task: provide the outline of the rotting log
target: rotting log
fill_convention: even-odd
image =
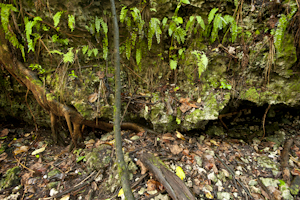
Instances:
[[[141,161],[144,165],[155,177],[166,189],[166,190],[173,200],[195,200],[195,198],[190,191],[179,177],[168,169],[167,168],[160,159],[149,153],[143,153],[140,157]]]
[[[2,28],[0,28],[0,64],[19,82],[25,86],[31,91],[39,105],[49,112],[51,121],[51,126],[52,136],[55,142],[61,142],[58,133],[57,135],[56,124],[57,117],[64,117],[67,123],[68,128],[71,136],[72,142],[76,147],[78,141],[82,140],[82,134],[80,130],[82,125],[85,125],[90,127],[97,128],[107,131],[113,131],[113,124],[101,121],[96,122],[92,120],[85,120],[79,112],[73,108],[60,102],[56,100],[54,96],[48,91],[43,86],[42,82],[35,73],[31,70],[25,67],[26,66],[11,54],[13,54],[8,45],[8,42],[5,38],[5,34]],[[143,131],[144,129],[133,123],[123,123],[121,126],[122,129],[130,129],[139,132]]]

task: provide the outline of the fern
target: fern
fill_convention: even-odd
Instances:
[[[171,59],[170,62],[170,66],[171,70],[175,70],[177,67],[177,65],[178,61],[176,60]]]
[[[192,54],[194,54],[197,58],[197,62],[198,70],[199,78],[200,78],[202,73],[206,70],[208,63],[208,59],[203,51],[199,52],[200,51],[193,51]]]
[[[198,25],[199,23],[201,27],[204,31],[206,27],[205,28],[205,24],[204,21],[201,16],[196,16],[196,21],[197,19]]]
[[[215,15],[215,14],[218,10],[218,8],[213,8],[210,12],[208,16],[208,23],[209,25],[212,21]]]
[[[191,26],[192,28],[193,22],[194,24],[194,19],[195,17],[194,16],[190,16],[188,21],[186,25],[186,31],[188,31]]]
[[[167,23],[168,19],[167,17],[164,17],[162,21],[162,29],[164,29]]]
[[[150,22],[149,23],[148,36],[147,40],[148,38],[148,48],[150,51],[152,43],[152,39],[154,35],[155,33],[156,35],[158,45],[160,42],[160,36],[162,33],[162,32],[159,25],[160,25],[160,23],[159,19],[155,18],[151,18]]]
[[[86,45],[82,47],[82,51],[83,55],[87,53],[86,52],[88,51],[89,46],[87,45]]]
[[[96,15],[95,24],[95,28],[97,33],[99,33],[100,29],[100,20]]]
[[[123,23],[126,17],[127,12],[128,10],[126,6],[125,6],[123,7],[122,7],[120,15],[120,22]]]
[[[282,40],[287,27],[288,23],[286,15],[282,14],[280,20],[279,18],[279,22],[274,36],[274,44],[277,51],[280,52],[282,49],[281,44],[282,46]]]
[[[181,44],[179,43],[184,43],[186,34],[186,31],[180,27],[177,27],[174,33],[174,37],[176,38],[178,43]]]
[[[211,35],[211,42],[214,42],[216,39],[218,35],[218,31],[222,29],[223,25],[223,21],[220,13],[219,13],[215,15],[213,25],[213,29]]]
[[[54,23],[54,27],[57,27],[58,23],[59,25],[61,15],[66,11],[60,11],[56,13],[53,17]]]
[[[19,42],[16,37],[15,33],[12,32],[8,29],[9,25],[9,18],[11,11],[16,12],[18,12],[17,8],[16,8],[11,4],[6,4],[0,3],[1,13],[0,12],[1,18],[1,22],[3,29],[5,33],[5,38],[9,40],[10,43],[15,47],[21,50],[22,56],[25,62],[25,53],[24,46],[21,44]]]
[[[70,48],[69,48],[67,53],[63,55],[63,62],[65,63],[70,62],[71,64],[74,60],[74,54],[72,50],[73,50],[73,47],[72,47]]]
[[[35,44],[37,40],[40,36],[37,34],[32,34],[32,30],[35,25],[36,25],[38,21],[42,21],[43,20],[39,17],[35,17],[33,21],[29,21],[27,17],[24,18],[25,24],[25,32],[26,38],[28,45],[28,52],[33,51],[34,53],[35,49]],[[34,40],[31,39],[31,35],[35,36],[34,37]]]
[[[49,52],[52,54],[56,53],[57,54],[61,55],[65,54],[57,50],[53,50]]]
[[[68,15],[68,25],[71,30],[71,32],[73,32],[75,27],[75,16],[73,15]]]
[[[142,55],[141,47],[140,49],[139,47],[136,51],[136,59],[137,65],[139,65],[141,61]]]

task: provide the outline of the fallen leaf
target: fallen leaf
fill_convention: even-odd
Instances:
[[[176,155],[182,152],[183,150],[183,148],[182,147],[178,147],[180,146],[176,144],[175,145],[171,145],[169,146],[171,153]]]
[[[171,133],[167,133],[162,136],[162,140],[165,142],[168,142],[170,140],[174,141],[175,139]]]
[[[43,152],[43,150],[44,152],[47,145],[46,146],[36,150],[32,152],[32,155],[36,155]]]
[[[157,189],[157,181],[153,180],[154,179],[149,179],[147,182],[147,191],[153,191]]]
[[[140,166],[141,168],[141,173],[142,175],[146,173],[148,170],[140,160],[137,160],[136,164]]]
[[[0,137],[3,137],[8,135],[9,131],[6,127],[5,129],[2,130],[1,133]]]
[[[5,160],[7,158],[8,154],[4,152],[4,154],[3,152],[0,156],[0,161]]]
[[[191,109],[191,107],[185,103],[182,103],[180,107],[179,107],[182,113],[184,113]]]
[[[16,155],[20,153],[27,152],[29,150],[29,146],[20,146],[22,147],[18,147],[14,150],[14,154]]]
[[[184,172],[182,168],[179,166],[177,166],[176,169],[176,175],[182,180],[186,178],[184,177],[186,177]]]
[[[94,93],[88,96],[88,101],[91,103],[95,102],[98,98],[98,93]]]
[[[180,132],[176,131],[176,134],[177,138],[184,140],[185,140],[185,138]]]

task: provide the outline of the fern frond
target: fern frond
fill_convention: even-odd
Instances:
[[[68,15],[68,25],[71,30],[71,32],[73,32],[75,27],[75,16],[73,15]]]
[[[201,27],[204,31],[206,27],[205,28],[205,24],[204,21],[201,16],[196,16],[196,21],[197,19],[198,25],[199,23]]]
[[[186,25],[186,31],[188,31],[191,26],[192,28],[193,22],[194,24],[194,19],[195,17],[194,16],[190,16],[190,17]]]
[[[274,36],[274,44],[277,51],[280,52],[282,49],[281,48],[283,37],[285,33],[288,23],[287,17],[283,14],[282,13],[280,20],[279,18],[279,22]]]
[[[73,48],[72,46],[71,48],[69,48],[67,53],[63,55],[63,62],[65,63],[70,62],[71,64],[74,60],[74,53],[72,52]]]
[[[56,13],[53,17],[54,23],[54,27],[57,27],[58,23],[59,25],[61,15],[66,11],[60,11]]]
[[[142,56],[142,52],[140,48],[139,47],[136,51],[136,59],[137,65],[139,65],[141,61]]]
[[[218,8],[213,8],[210,12],[208,16],[208,23],[209,25],[212,21],[215,15],[215,14],[218,10]]]
[[[127,12],[128,10],[126,6],[125,6],[123,7],[122,7],[120,15],[120,22],[123,23],[126,17]]]
[[[96,15],[95,22],[95,28],[97,33],[99,33],[100,29],[100,20]]]
[[[126,51],[125,49],[127,59],[129,60],[130,59],[131,51],[131,42],[129,36],[126,40]]]

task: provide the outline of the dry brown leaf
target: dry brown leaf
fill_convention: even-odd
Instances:
[[[27,152],[29,150],[29,146],[20,146],[22,147],[18,147],[13,151],[15,155],[25,152]]]
[[[5,160],[7,158],[8,154],[5,152],[1,154],[0,157],[0,161]]]
[[[2,130],[1,133],[0,137],[3,137],[8,135],[9,131],[6,127],[5,129]]]
[[[176,155],[182,152],[183,150],[183,148],[176,144],[174,145],[169,145],[169,146],[171,153]]]
[[[137,160],[136,164],[140,166],[141,168],[141,173],[142,175],[146,173],[148,170],[140,160]]]
[[[182,98],[178,101],[181,103],[188,103],[190,100],[190,98]]]
[[[182,105],[181,103],[180,109],[182,113],[184,113],[191,109],[191,107],[185,103],[183,103]]]
[[[175,140],[175,139],[171,133],[166,133],[162,136],[162,140],[164,140],[164,142],[171,141],[169,140],[173,141]]]
[[[154,179],[149,179],[147,182],[147,191],[153,191],[157,189],[157,181],[153,180]]]
[[[90,95],[89,94],[88,100],[91,104],[92,103],[96,101],[98,97],[98,93],[94,93]]]

